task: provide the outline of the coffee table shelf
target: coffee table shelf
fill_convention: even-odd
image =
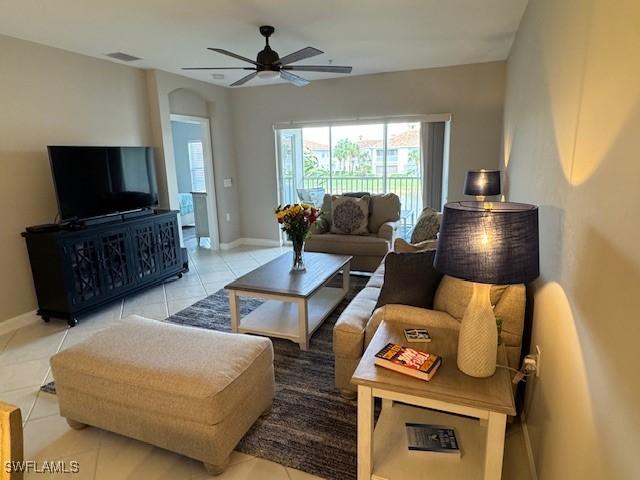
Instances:
[[[299,342],[299,305],[288,301],[268,300],[265,303],[241,319],[238,331],[242,333],[256,333],[272,337],[283,338]],[[309,338],[319,328],[322,323],[344,298],[344,292],[342,288],[324,287],[307,300],[308,334]]]

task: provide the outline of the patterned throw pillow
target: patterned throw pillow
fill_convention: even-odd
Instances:
[[[440,225],[440,218],[438,212],[431,208],[427,207],[422,211],[410,238],[411,244],[416,244],[427,240],[436,239]]]
[[[332,219],[331,228],[331,233],[354,235],[361,235],[368,234],[368,229],[369,205],[370,199],[369,195],[358,198],[337,195],[333,195],[331,205],[331,215]]]

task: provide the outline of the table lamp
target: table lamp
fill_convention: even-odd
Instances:
[[[481,378],[493,375],[496,368],[497,346],[497,332],[496,321],[490,299],[491,284],[516,284],[530,282],[539,276],[539,251],[538,210],[536,206],[518,203],[452,202],[444,206],[434,266],[437,270],[448,275],[473,282],[473,292],[471,300],[464,313],[459,332],[457,362],[458,368],[468,375]]]
[[[500,170],[495,170],[481,169],[479,170],[471,170],[467,172],[464,187],[464,194],[467,195],[476,196],[476,200],[483,201],[486,196],[493,196],[501,194],[501,181]]]

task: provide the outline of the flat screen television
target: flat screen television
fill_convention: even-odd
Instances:
[[[153,154],[151,147],[110,147],[88,146],[49,146],[48,150],[58,203],[60,217],[62,221],[86,219],[154,207],[158,205],[158,196]]]

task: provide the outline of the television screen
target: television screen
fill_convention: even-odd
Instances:
[[[151,147],[117,147],[49,146],[48,149],[58,202],[60,216],[61,220],[82,219],[152,207],[158,205],[158,196],[153,155]]]

